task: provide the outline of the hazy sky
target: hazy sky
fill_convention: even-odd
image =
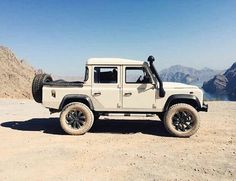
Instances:
[[[236,0],[166,0],[160,1],[118,0],[100,0],[94,1],[86,0],[82,1],[76,0],[0,0],[0,44],[9,47],[16,53],[19,58],[24,58],[36,68],[41,68],[48,72],[63,75],[77,75],[84,71],[84,65],[87,59],[91,57],[115,57],[145,60],[151,54],[158,58],[158,62],[155,63],[159,70],[175,64],[180,64],[197,68],[208,67],[218,69],[223,69],[230,66],[236,59]]]

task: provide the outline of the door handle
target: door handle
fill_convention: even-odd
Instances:
[[[126,92],[128,93],[124,93],[124,96],[131,96],[133,94],[130,92]]]
[[[101,94],[101,92],[96,92],[92,94],[95,96],[100,96]]]

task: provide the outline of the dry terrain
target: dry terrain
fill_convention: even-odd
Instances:
[[[0,98],[31,98],[31,86],[33,78],[36,72],[33,67],[30,66],[25,60],[21,60],[17,58],[15,54],[8,48],[3,46],[0,46]]]
[[[49,115],[48,110],[30,100],[13,100],[1,99],[0,102],[0,159],[0,180],[176,180],[236,180],[236,103],[230,102],[209,102],[210,109],[208,113],[201,113],[202,120],[200,129],[197,134],[190,138],[181,138],[170,137],[165,131],[161,122],[155,117],[143,119],[135,117],[131,119],[119,117],[113,117],[109,120],[105,117],[95,123],[91,131],[83,136],[71,136],[64,134],[60,127],[58,119],[58,115]]]

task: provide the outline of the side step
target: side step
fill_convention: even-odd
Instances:
[[[120,114],[116,113],[118,114],[112,113],[106,113],[101,116],[112,116],[116,117],[117,116],[132,117],[154,117],[157,115],[153,114],[137,114],[123,113],[118,113]]]

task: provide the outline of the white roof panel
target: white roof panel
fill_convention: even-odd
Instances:
[[[142,65],[144,62],[143,61],[133,60],[128,59],[114,58],[90,58],[89,60],[88,58],[87,65]]]

